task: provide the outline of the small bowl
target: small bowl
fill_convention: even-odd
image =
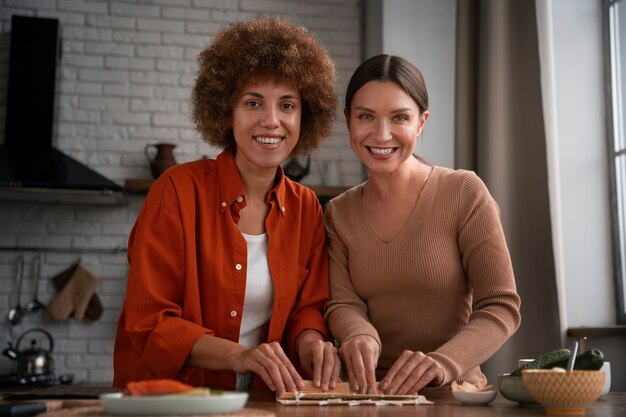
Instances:
[[[484,405],[488,404],[493,401],[496,397],[498,391],[492,390],[494,391],[479,391],[475,392],[459,391],[451,391],[455,399],[463,404],[468,405]]]
[[[508,400],[518,402],[520,405],[530,407],[538,407],[539,405],[529,393],[525,385],[521,376],[512,376],[508,374],[498,374],[497,379],[498,389],[502,396]]]
[[[604,387],[605,377],[605,372],[578,370],[568,372],[545,369],[547,370],[522,370],[522,378],[528,391],[537,402],[544,406],[547,413],[562,414],[584,414],[587,406],[593,404],[600,396]]]
[[[610,362],[606,361],[605,361],[601,369],[600,370],[601,372],[605,372],[605,381],[601,397],[605,395],[609,392],[610,392],[611,382],[611,375]]]

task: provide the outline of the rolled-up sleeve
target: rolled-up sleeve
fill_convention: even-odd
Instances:
[[[166,181],[155,185],[148,196],[136,223],[129,241],[129,259],[130,267],[125,306],[124,329],[128,336],[135,351],[141,359],[142,366],[158,377],[176,377],[181,371],[192,347],[202,334],[213,334],[211,330],[207,329],[183,316],[184,293],[187,276],[184,236],[180,215],[174,204],[164,202],[164,193],[173,192],[171,184]],[[193,311],[185,314],[196,315]]]

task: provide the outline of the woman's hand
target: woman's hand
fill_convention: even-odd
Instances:
[[[421,389],[427,385],[439,385],[442,383],[444,376],[442,367],[430,357],[421,352],[414,352],[409,350],[405,350],[394,363],[380,384],[380,388],[387,394],[393,395],[416,394]]]
[[[380,347],[377,341],[373,337],[365,335],[359,335],[347,339],[340,347],[339,352],[346,369],[348,378],[351,388],[354,392],[367,393],[376,393],[376,379],[375,372],[380,352]]]
[[[296,349],[300,358],[301,365],[305,373],[312,377],[314,386],[319,388],[324,392],[329,389],[334,389],[339,378],[341,363],[336,347],[331,342],[325,341],[319,332],[312,330],[305,330],[300,334],[296,340]]]
[[[232,341],[205,334],[198,339],[192,348],[187,360],[187,366],[196,367],[214,370],[231,370],[239,374],[255,373],[261,377],[271,390],[278,392],[297,391],[304,386],[303,380],[284,352],[280,344],[276,342],[264,343],[251,349]]]
[[[244,350],[239,353],[233,362],[233,370],[239,374],[245,374],[250,372],[254,372],[261,377],[271,390],[279,393],[288,391],[295,392],[304,387],[304,382],[293,365],[287,357],[279,343],[275,342],[264,343],[256,347]]]

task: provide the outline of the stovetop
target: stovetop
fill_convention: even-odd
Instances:
[[[73,382],[73,374],[65,374],[58,376],[53,373],[35,374],[36,375],[12,373],[10,374],[0,374],[0,388],[29,387],[45,387],[62,384],[68,385]]]

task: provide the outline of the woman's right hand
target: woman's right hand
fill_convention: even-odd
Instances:
[[[248,348],[235,342],[205,334],[198,339],[192,348],[187,361],[187,366],[216,370],[231,370],[241,375],[253,372],[260,376],[271,390],[278,392],[296,391],[304,387],[303,381],[278,342],[264,343],[253,348]]]
[[[297,371],[284,352],[280,344],[276,342],[264,343],[256,347],[243,350],[238,354],[233,363],[234,371],[239,374],[245,374],[250,372],[254,372],[261,377],[271,390],[279,393],[288,391],[295,392],[304,387],[304,383],[302,378]]]
[[[365,335],[358,335],[345,340],[339,349],[339,354],[346,369],[349,383],[351,388],[354,392],[365,393],[376,393],[376,379],[375,372],[380,352],[380,347],[377,341],[373,337]]]

